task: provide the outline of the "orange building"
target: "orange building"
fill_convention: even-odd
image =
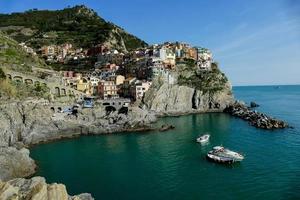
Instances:
[[[119,96],[117,92],[118,91],[117,86],[114,81],[108,80],[109,81],[103,80],[98,82],[98,94],[100,98],[105,99],[114,98],[118,98]]]

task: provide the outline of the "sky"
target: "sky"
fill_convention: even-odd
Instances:
[[[166,41],[178,41],[187,42],[196,46],[202,46],[211,49],[215,60],[228,77],[233,85],[267,85],[290,84],[300,84],[300,0],[254,0],[248,1],[232,0],[136,0],[46,0],[0,0],[0,13],[21,12],[32,8],[53,10],[83,4],[93,9],[103,18],[116,24],[150,44],[160,43]]]

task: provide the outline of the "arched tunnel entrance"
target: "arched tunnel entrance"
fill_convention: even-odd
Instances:
[[[106,113],[107,115],[117,110],[116,109],[114,106],[107,106],[105,107]]]
[[[60,88],[59,87],[55,87],[55,94],[56,96],[60,96]]]
[[[31,79],[25,79],[25,84],[32,85],[33,84],[33,80]]]
[[[15,76],[14,78],[13,76],[13,81],[20,82],[22,83],[23,82],[23,78],[20,76]]]
[[[118,112],[119,114],[123,114],[127,115],[128,113],[128,107],[121,107]]]
[[[66,96],[66,90],[63,88],[62,87],[60,95],[62,96]]]

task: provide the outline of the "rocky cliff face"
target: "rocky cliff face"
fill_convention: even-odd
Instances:
[[[232,97],[229,90],[220,91],[213,94],[205,93],[202,91],[186,86],[181,86],[177,84],[172,85],[165,83],[156,89],[153,89],[146,94],[144,101],[149,109],[155,111],[160,114],[181,114],[197,112],[208,112],[221,111],[228,105],[232,102]]]
[[[0,179],[5,180],[18,177],[26,177],[34,173],[35,169],[35,165],[33,161],[29,156],[29,150],[22,148],[26,146],[63,138],[67,138],[79,136],[83,134],[105,134],[113,132],[124,131],[140,127],[146,127],[152,122],[156,120],[155,115],[139,108],[135,107],[130,110],[127,115],[115,112],[107,114],[104,107],[98,105],[93,109],[87,109],[79,110],[78,116],[70,115],[63,113],[53,113],[48,101],[40,101],[32,100],[30,101],[9,103],[0,105],[0,163],[1,167],[0,172]]]
[[[50,108],[54,105],[50,105],[48,101],[40,101],[30,100],[23,102],[17,102],[0,105],[0,125],[2,129],[0,131],[0,146],[10,146],[19,142],[28,145],[35,144],[65,137],[71,137],[82,134],[102,134],[124,130],[129,128],[148,125],[156,119],[154,114],[138,108],[136,107],[131,108],[127,115],[114,112],[107,115],[104,106],[97,106],[92,109],[80,109],[77,117],[63,113],[54,113]]]
[[[147,92],[143,100],[144,103],[147,108],[161,115],[180,114],[202,112],[221,112],[234,101],[231,85],[225,76],[216,68],[211,71],[201,72],[197,72],[197,68],[188,68],[184,65],[178,67],[172,74],[176,80],[173,85],[161,80],[161,77],[155,78],[151,87]]]
[[[19,178],[11,180],[7,182],[0,182],[0,199],[3,200],[23,199],[38,200],[94,200],[90,194],[82,194],[74,196],[68,195],[66,188],[63,184],[59,184],[55,183],[51,184],[47,184],[44,178],[40,177],[33,177],[35,178],[27,179]]]
[[[35,171],[36,167],[35,163],[29,156],[29,150],[24,148],[18,149],[14,147],[0,147],[0,180],[8,180],[12,178],[25,177],[32,175]]]

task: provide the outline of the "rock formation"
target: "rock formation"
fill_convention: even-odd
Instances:
[[[246,106],[242,103],[237,102],[225,108],[224,112],[228,113],[233,116],[238,117],[244,120],[249,121],[250,125],[254,126],[258,128],[267,129],[279,129],[288,127],[287,123],[281,120],[276,119],[254,110],[251,110]]]
[[[188,69],[182,70],[182,68],[187,66],[177,66],[177,68],[172,75],[175,79],[174,83],[169,83],[160,79],[161,77],[154,79],[151,88],[147,91],[143,100],[146,107],[160,115],[167,115],[182,114],[202,112],[221,112],[229,105],[234,102],[231,85],[225,76],[217,68],[213,71],[197,72],[197,69],[192,67]]]
[[[107,114],[104,107],[97,105],[92,109],[85,109],[79,110],[77,116],[71,115],[64,113],[53,113],[48,101],[42,101],[32,100],[30,101],[9,103],[0,105],[0,165],[0,179],[7,180],[18,177],[26,177],[34,173],[36,167],[33,160],[29,156],[29,151],[23,147],[27,147],[26,146],[63,138],[75,137],[84,134],[104,134],[136,129],[141,130],[147,127],[156,120],[155,115],[137,107],[131,108],[127,115],[116,112]]]
[[[22,178],[13,179],[7,182],[0,182],[0,199],[3,200],[23,199],[34,200],[94,200],[90,194],[82,194],[74,196],[68,195],[66,188],[63,184],[59,184],[55,183],[51,184],[47,184],[44,178],[40,177],[34,177],[30,179],[26,179]]]
[[[12,178],[25,177],[31,175],[35,172],[36,166],[34,161],[30,158],[28,149],[22,148],[19,150],[14,147],[0,147],[0,180],[8,180]]]
[[[158,88],[150,90],[145,97],[144,100],[145,103],[149,109],[155,111],[160,114],[183,114],[197,112],[203,112],[222,111],[228,105],[232,102],[232,96],[226,91],[217,92],[213,94],[205,93],[197,89],[186,86],[181,86],[177,84],[173,85],[165,83]]]

